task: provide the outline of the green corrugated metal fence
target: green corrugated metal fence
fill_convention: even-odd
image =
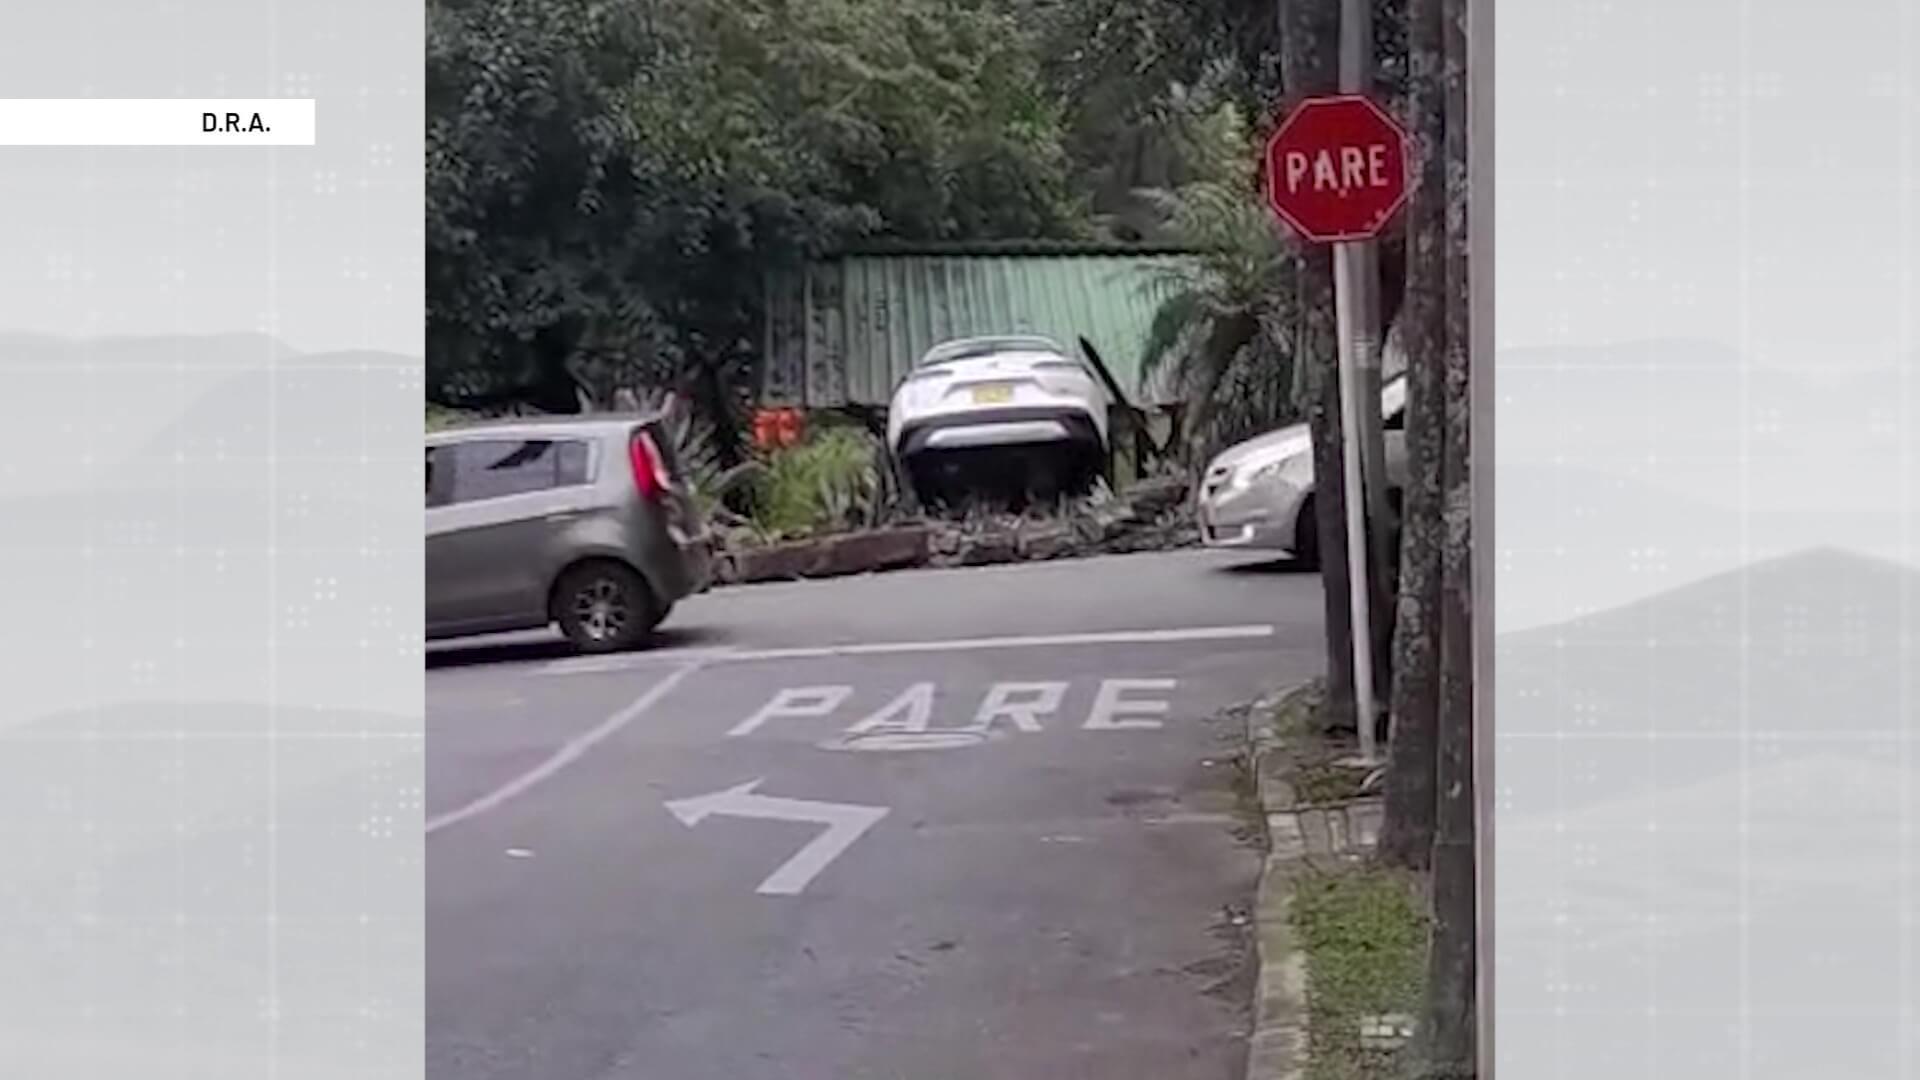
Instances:
[[[1137,405],[1165,404],[1165,395],[1141,383],[1140,358],[1155,313],[1168,288],[1154,271],[1187,256],[1170,252],[1116,252],[1110,250],[1066,253],[892,253],[848,255],[812,263],[804,272],[769,279],[763,398],[767,404],[819,407],[887,404],[894,387],[926,350],[942,341],[985,334],[1038,333],[1073,349],[1077,338],[1087,338]]]

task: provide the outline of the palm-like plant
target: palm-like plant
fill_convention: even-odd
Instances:
[[[1296,418],[1296,396],[1289,330],[1294,312],[1294,264],[1284,238],[1256,196],[1252,175],[1241,175],[1150,195],[1162,206],[1176,234],[1200,255],[1158,270],[1147,287],[1162,296],[1143,352],[1142,371],[1177,393],[1186,406],[1188,448],[1202,456],[1223,445]]]

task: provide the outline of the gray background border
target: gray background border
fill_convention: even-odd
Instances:
[[[0,97],[315,98],[316,145],[278,148],[0,148],[0,610],[0,837],[9,861],[0,881],[0,1077],[167,1080],[412,1080],[425,1072],[420,456],[423,326],[423,8],[394,0],[66,0],[5,5],[0,17]]]
[[[1472,567],[1474,592],[1475,772],[1478,919],[1476,964],[1479,1074],[1485,1080],[1494,1077],[1496,967],[1494,945],[1497,913],[1493,904],[1497,854],[1494,833],[1497,780],[1493,753],[1496,719],[1492,689],[1497,675],[1494,664],[1496,560],[1495,413],[1498,399],[1493,360],[1495,348],[1495,152],[1495,0],[1468,0],[1469,72],[1469,230],[1471,238],[1470,284],[1472,369]]]

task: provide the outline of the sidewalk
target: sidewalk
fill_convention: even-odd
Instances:
[[[1268,844],[1255,906],[1257,983],[1246,1080],[1362,1080],[1391,1075],[1399,1051],[1411,1035],[1408,994],[1418,990],[1407,977],[1420,952],[1412,939],[1418,913],[1402,880],[1367,867],[1366,858],[1378,839],[1384,805],[1378,796],[1358,796],[1326,782],[1328,749],[1310,726],[1320,701],[1317,687],[1310,683],[1256,702],[1248,711],[1249,764]]]

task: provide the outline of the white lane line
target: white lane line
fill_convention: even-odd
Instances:
[[[633,702],[592,729],[568,741],[538,765],[491,792],[453,810],[429,819],[424,826],[428,835],[497,808],[545,781],[578,760],[596,745],[613,736],[664,698],[683,681],[701,668],[703,663],[696,661],[678,669],[663,678]]]
[[[1187,628],[866,643],[746,650],[723,648],[625,656],[569,658],[547,662],[534,671],[539,676],[558,676],[615,673],[656,664],[690,662],[706,665],[740,662],[933,652],[970,651],[1097,645],[1173,644],[1189,642],[1269,638],[1277,632],[1271,623]]]
[[[729,648],[717,648],[620,655],[571,657],[548,661],[533,669],[532,673],[537,676],[557,676],[603,674],[617,673],[651,665],[692,663],[705,664],[721,660],[733,653]]]
[[[716,658],[720,662],[732,662],[928,652],[950,652],[1094,645],[1160,644],[1271,637],[1276,628],[1269,624],[1153,630],[1144,630],[869,643],[735,651]]]

